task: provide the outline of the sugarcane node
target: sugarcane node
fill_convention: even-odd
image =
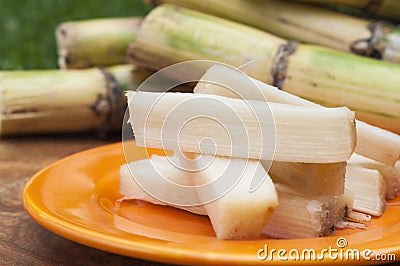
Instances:
[[[273,63],[272,65],[271,72],[273,79],[273,86],[275,86],[281,90],[286,77],[286,73],[288,66],[290,54],[291,55],[296,52],[297,46],[297,42],[291,41],[288,42],[283,44],[279,46],[278,50],[273,59]]]
[[[376,21],[368,24],[367,28],[370,33],[370,37],[365,39],[360,39],[353,42],[350,47],[351,52],[358,55],[367,56],[372,58],[381,59],[385,49],[385,43],[382,41],[385,30],[385,26],[380,21]]]
[[[110,132],[121,127],[121,123],[123,118],[125,105],[123,99],[122,90],[117,80],[114,75],[102,68],[99,70],[103,73],[106,83],[106,91],[105,95],[99,95],[94,105],[91,106],[91,109],[98,115],[106,112],[106,118],[104,122],[98,127],[97,132],[98,137],[102,139],[106,138]]]
[[[375,14],[379,12],[379,10],[381,7],[384,1],[382,0],[368,0],[365,5],[360,9],[366,12],[371,14]]]

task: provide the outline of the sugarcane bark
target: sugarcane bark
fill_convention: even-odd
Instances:
[[[98,70],[91,70],[84,73],[80,72],[43,71],[39,72],[2,72],[0,80],[2,87],[2,92],[1,96],[2,104],[1,131],[2,135],[26,134],[39,132],[43,130],[49,132],[54,132],[61,131],[65,132],[86,130],[95,128],[106,121],[107,110],[106,93],[107,88],[105,79],[102,73]]]
[[[127,56],[126,52],[128,44],[133,41],[141,20],[140,18],[122,18],[120,19],[101,19],[78,22],[68,22],[60,24],[57,28],[56,33],[59,57],[59,64],[61,68],[72,69],[87,68],[95,66],[108,66],[118,64],[122,64],[127,62]]]
[[[281,88],[297,95],[328,106],[339,106],[346,105],[355,111],[358,118],[372,124],[395,132],[400,133],[400,88],[398,84],[400,80],[400,69],[399,65],[340,52],[329,49],[311,45],[298,45],[295,52],[288,56],[284,60],[280,60],[277,53],[282,45],[289,45],[271,35],[239,24],[181,8],[166,5],[157,8],[145,19],[134,44],[130,48],[129,52],[132,62],[156,69],[160,69],[173,63],[196,59],[209,59],[218,61],[238,67],[247,63],[246,68],[241,70],[253,77],[269,84],[275,84],[274,77],[285,76]],[[288,65],[282,68],[278,67],[277,62],[284,62]],[[276,73],[276,69],[282,69],[284,73]]]
[[[196,1],[198,0],[157,0],[156,3],[170,3],[240,22],[258,28],[287,39],[294,40],[299,40],[311,43],[326,45],[338,50],[348,51],[351,43],[355,40],[369,37],[370,34],[366,26],[369,22],[331,11],[322,8],[294,3],[288,3],[281,1],[254,1],[234,0],[230,1],[208,0]],[[332,22],[336,22],[335,27],[331,27]]]
[[[136,89],[139,83],[149,76],[152,72],[130,65],[122,65],[103,70],[98,69],[78,70],[72,70],[12,71],[0,72],[0,136],[23,135],[42,133],[60,133],[73,132],[96,131],[101,135],[106,135],[110,130],[121,130],[122,117],[126,106],[126,101],[122,94],[125,89]]]
[[[325,48],[308,45],[299,45],[296,51],[290,58],[290,64],[287,71],[287,77],[283,85],[284,90],[299,96],[326,106],[339,106],[346,105],[356,112],[356,118],[368,122],[371,124],[396,132],[400,132],[400,89],[398,85],[400,78],[400,68],[398,65],[352,55],[345,54]]]
[[[243,23],[266,31],[286,39],[321,45],[345,52],[350,52],[365,56],[377,58],[396,63],[400,63],[400,29],[383,23],[355,17],[343,14],[323,8],[315,6],[294,3],[290,3],[283,1],[257,1],[235,0],[230,1],[208,0],[158,0],[153,2],[157,4],[164,3],[170,3]]]
[[[131,62],[137,62],[142,65],[155,69],[160,69],[173,63],[199,59],[208,59],[227,63],[237,67],[247,64],[253,60],[252,64],[245,67],[246,71],[254,76],[263,76],[264,80],[272,82],[273,78],[270,72],[274,56],[281,44],[286,42],[278,37],[267,35],[259,31],[246,26],[232,23],[222,19],[192,12],[188,10],[177,7],[170,7],[155,10],[145,19],[146,23],[141,24],[140,37],[131,45],[129,50]]]

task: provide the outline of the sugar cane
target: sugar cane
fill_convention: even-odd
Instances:
[[[199,201],[194,187],[191,194],[188,190],[179,190],[178,186],[173,186],[176,184],[183,186],[191,186],[192,182],[185,172],[181,171],[169,162],[167,157],[154,155],[149,159],[144,159],[132,162],[122,165],[120,169],[120,194],[125,196],[124,199],[132,199],[141,200],[159,205],[167,205],[185,210],[200,215],[208,215],[202,206],[199,206]],[[139,185],[139,180],[148,182],[153,188],[158,189],[153,194],[153,196],[143,189],[143,185]],[[185,204],[173,205],[172,202],[177,202],[177,197],[180,202]],[[162,195],[163,199],[153,197],[157,195]],[[168,182],[161,183],[163,178],[171,182]]]
[[[342,51],[380,59],[391,62],[400,63],[400,30],[394,26],[381,22],[358,18],[315,6],[279,1],[257,1],[235,0],[231,1],[205,0],[158,0],[152,2],[161,3],[170,3],[206,13],[222,17],[258,28],[266,31],[286,39],[321,45]]]
[[[332,234],[336,226],[341,228],[346,227],[355,228],[366,227],[358,222],[363,222],[358,216],[365,218],[365,215],[355,215],[352,211],[353,197],[347,192],[342,195],[334,196],[312,196],[301,194],[282,184],[276,184],[279,197],[279,204],[271,216],[263,230],[263,234],[274,237],[283,238],[301,238],[326,236]],[[165,189],[159,178],[154,178],[154,168],[161,169],[161,173],[172,183],[186,185],[190,183],[193,179],[186,175],[186,181],[180,174],[176,174],[176,168],[170,165],[167,158],[159,158],[155,161],[149,162],[158,156],[153,155],[151,159],[145,159],[133,162],[128,165],[121,166],[120,177],[120,191],[123,197],[121,200],[143,200],[158,205],[166,205],[174,207],[197,214],[204,215],[208,215],[198,196],[193,199],[193,194],[188,190],[180,190],[176,185],[174,189]],[[164,191],[166,196],[184,199],[193,200],[191,207],[179,205],[175,205],[160,201],[148,194],[134,179],[148,180],[153,187]],[[345,221],[350,217],[355,222],[349,222]],[[233,215],[237,214],[241,214],[241,211],[232,212]],[[232,220],[231,223],[235,224],[238,220]],[[251,223],[248,230],[253,230]],[[162,164],[168,164],[163,169]]]
[[[246,65],[243,70],[253,77],[299,96],[327,106],[339,106],[346,105],[351,109],[356,111],[357,118],[373,125],[399,133],[400,129],[400,88],[396,85],[399,83],[400,69],[399,65],[344,53],[317,46],[289,43],[264,32],[219,18],[184,9],[171,6],[160,6],[152,11],[146,18],[137,34],[135,42],[130,46],[129,53],[131,61],[155,69],[159,69],[174,63],[195,59],[212,59],[238,67]]]
[[[354,200],[353,209],[357,211],[363,212],[371,215],[378,216],[382,215],[386,207],[385,197],[386,193],[386,188],[385,183],[381,174],[376,170],[372,169],[368,169],[361,166],[353,165],[349,164],[346,170],[345,187],[354,195]]]
[[[324,164],[310,163],[294,163],[274,161],[269,169],[269,173],[274,183],[282,183],[286,184],[302,194],[319,196],[326,195],[339,195],[344,193],[344,187],[346,167],[346,162]]]
[[[138,91],[128,91],[127,96],[132,128],[138,146],[176,150],[181,149],[186,152],[202,153],[253,159],[271,160],[273,155],[274,160],[283,161],[320,163],[341,162],[349,159],[354,150],[355,142],[355,135],[354,114],[345,107],[337,108],[325,108],[303,107],[256,101],[246,101],[218,96],[210,95],[175,93],[157,93]],[[273,121],[267,118],[269,110],[264,109],[268,107],[273,117]],[[213,142],[202,141],[208,138]],[[215,120],[210,118],[215,118],[215,114],[219,114]],[[271,143],[271,139],[275,139],[275,143]]]
[[[0,71],[0,136],[8,136],[47,133],[55,133],[96,131],[103,135],[112,130],[120,130],[123,113],[126,106],[126,101],[122,96],[123,91],[128,89],[135,89],[138,83],[151,74],[151,72],[131,65],[121,65],[102,70],[93,68],[85,70],[38,70],[16,71]]]
[[[234,98],[239,98],[249,100],[255,100],[275,102],[303,106],[318,106],[317,104],[288,93],[266,84],[258,80],[253,79],[242,72],[222,65],[214,65],[208,69],[194,88],[194,93],[211,94]],[[390,166],[394,165],[400,156],[400,136],[390,132],[370,125],[360,121],[356,121],[357,141],[355,152],[379,162]]]
[[[255,192],[249,192],[249,186],[254,174],[268,175],[258,161],[247,161],[243,159],[233,158],[215,157],[210,165],[203,170],[192,173],[171,164],[166,157],[153,155],[151,159],[144,159],[122,166],[120,171],[121,179],[120,191],[122,195],[126,195],[125,199],[138,199],[160,205],[168,205],[180,208],[198,214],[208,214],[218,239],[247,239],[259,237],[264,228],[271,213],[278,204],[277,194],[271,180],[267,177]],[[220,181],[204,189],[200,186],[215,179],[233,179],[232,172],[237,172],[238,181],[231,190],[221,191]],[[138,180],[134,180],[135,175],[142,182],[148,182],[152,187],[157,189],[154,196],[148,194],[137,184]],[[176,205],[172,204],[177,198],[188,203]],[[167,178],[170,182],[161,183],[162,178]],[[207,199],[210,195],[215,199],[210,203]],[[192,190],[187,190],[187,186],[196,185]],[[157,199],[157,195],[163,195],[163,200]],[[186,186],[184,190],[174,184]],[[204,155],[200,160],[208,160]],[[193,165],[193,169],[197,169],[197,165]],[[230,166],[233,170],[226,170]],[[207,203],[200,206],[200,202]],[[193,164],[199,161],[194,159]]]
[[[56,32],[59,58],[58,61],[61,68],[68,69],[87,68],[97,66],[107,66],[127,63],[127,48],[129,43],[134,41],[136,33],[142,18],[114,18],[112,19],[97,19],[84,21],[70,22],[65,22],[58,25]]]
[[[386,190],[386,196],[385,194],[386,199],[394,199],[399,192],[398,188],[400,180],[400,170],[395,166],[386,165],[370,159],[364,157],[354,153],[348,162],[351,165],[357,165],[369,169],[373,169],[379,171],[383,178],[385,182]]]
[[[201,154],[191,154],[190,159],[181,160],[181,165],[190,170],[198,170],[189,172],[189,176],[196,188],[197,196],[201,202],[207,202],[203,206],[209,217],[218,239],[247,239],[258,238],[261,234],[268,220],[272,213],[278,205],[278,197],[273,183],[268,174],[258,160],[249,160],[240,158],[213,156]],[[255,191],[250,190],[253,179],[258,179],[262,181]],[[234,178],[238,179],[230,190],[225,184]],[[210,202],[210,198],[215,199]],[[207,184],[207,187],[201,187]]]
[[[396,21],[400,21],[400,4],[398,0],[383,0],[379,1],[367,0],[330,0],[326,1],[316,0],[288,0],[291,1],[297,1],[307,3],[330,4],[346,6],[364,11],[368,13],[379,17],[391,19]]]
[[[278,192],[279,201],[279,205],[268,220],[267,225],[264,229],[263,234],[275,238],[284,238],[286,239],[319,237],[331,235],[334,231],[336,224],[340,224],[345,220],[352,208],[353,200],[350,194],[344,194],[336,196],[311,196],[299,193],[293,189],[283,184],[275,183],[276,188]]]

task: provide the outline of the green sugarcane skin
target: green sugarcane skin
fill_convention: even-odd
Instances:
[[[308,99],[326,106],[339,106],[346,105],[356,112],[356,117],[369,123],[396,132],[400,132],[400,87],[398,86],[400,78],[400,67],[396,64],[387,63],[380,61],[353,55],[344,54],[333,50],[321,47],[309,45],[300,45],[297,50],[290,58],[286,79],[283,85],[284,90],[304,98]]]
[[[169,65],[172,63],[198,59],[209,59],[227,63],[238,67],[255,60],[253,64],[246,68],[246,71],[256,76],[263,76],[265,80],[272,82],[272,76],[270,72],[272,65],[273,57],[281,44],[285,43],[285,41],[277,37],[269,35],[249,27],[238,24],[234,24],[228,21],[189,10],[171,6],[165,6],[162,8],[157,8],[146,17],[139,34],[129,50],[132,62],[136,62],[154,69],[160,69]]]
[[[288,3],[283,1],[263,0],[255,0],[251,1],[241,0],[222,1],[216,0],[157,0],[156,3],[169,3],[174,4],[195,10],[218,16],[249,25],[263,30],[286,39],[321,45],[342,51],[373,57],[381,56],[381,59],[392,62],[400,63],[400,42],[399,38],[400,32],[398,28],[380,23],[376,26],[379,30],[377,38],[374,37],[372,46],[376,49],[369,48],[369,45],[372,34],[370,26],[374,21],[354,17],[315,6],[293,3]]]
[[[225,1],[213,0],[155,0],[157,4],[166,3],[177,5],[235,21],[264,30],[275,35],[291,40],[296,40],[324,45],[340,50],[349,51],[352,42],[359,39],[369,38],[370,33],[366,26],[371,22],[364,20],[355,18],[319,7],[282,1],[252,0],[254,1],[238,0]]]
[[[125,64],[121,65],[117,65],[105,68],[104,70],[110,74],[114,77],[118,85],[120,90],[123,92],[127,90],[136,90],[140,85],[144,81],[154,73],[154,72],[147,69],[141,68],[131,64]]]
[[[283,89],[327,106],[338,106],[345,105],[358,112],[357,116],[362,120],[400,134],[400,65],[353,55],[317,46],[307,45],[298,45],[296,53],[286,58],[288,63]],[[273,59],[272,50],[266,49],[270,34],[245,27],[241,27],[237,23],[226,21],[185,9],[168,6],[159,6],[147,17],[138,33],[136,41],[129,53],[136,63],[143,63],[147,66],[156,69],[179,62],[195,59],[211,59],[236,66],[243,64],[256,58],[262,58],[263,63],[258,62],[248,66],[251,70],[248,74],[253,77],[267,83],[271,84],[271,72],[276,68],[276,63]],[[197,34],[203,38],[193,38]],[[164,59],[161,65],[159,58]],[[268,54],[267,58],[262,56]]]
[[[120,130],[122,121],[119,116],[125,109],[126,105],[125,98],[121,95],[125,89],[135,89],[139,83],[149,76],[151,72],[131,65],[115,66],[107,70],[101,70],[96,68],[84,70],[39,70],[17,71],[0,71],[0,136],[7,136],[49,133],[81,132],[102,130],[107,126],[111,126],[111,130]],[[115,110],[111,110],[109,95],[110,77],[119,85],[121,100],[115,103]],[[110,114],[114,118],[110,120]]]
[[[27,134],[45,132],[58,132],[85,131],[94,129],[106,121],[106,117],[108,110],[99,108],[96,112],[89,107],[97,102],[101,105],[107,106],[105,100],[107,91],[105,78],[100,70],[92,70],[67,72],[52,70],[44,71],[17,71],[1,72],[0,81],[2,88],[1,100],[2,104],[1,116],[1,136],[12,135]]]
[[[120,19],[100,19],[77,22],[70,22],[62,23],[57,27],[56,34],[59,53],[59,64],[61,68],[72,69],[78,69],[87,68],[95,66],[108,66],[118,64],[122,64],[127,62],[127,56],[126,51],[129,43],[134,41],[136,33],[142,18],[122,18]]]

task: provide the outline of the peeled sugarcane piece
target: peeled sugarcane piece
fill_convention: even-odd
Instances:
[[[298,238],[317,237],[331,234],[336,226],[342,227],[358,228],[366,225],[365,216],[351,210],[353,202],[351,195],[347,193],[337,196],[322,196],[318,197],[314,196],[300,194],[291,188],[281,184],[276,185],[279,196],[279,205],[271,215],[271,218],[267,225],[262,231],[270,236],[281,238]],[[154,198],[150,196],[133,180],[128,168],[125,164],[121,169],[120,193],[125,197],[122,199],[139,199],[159,205],[168,205],[198,214],[206,214],[205,209],[200,204],[201,202],[195,192],[194,194],[187,190],[183,191],[179,190],[177,186],[167,191],[164,187],[164,191],[173,197],[184,199],[193,200],[191,206],[197,206],[188,208],[181,205],[172,205]],[[150,160],[144,160],[130,163],[130,170],[135,171],[136,177],[145,180],[148,178],[153,187],[163,189],[160,179],[156,178],[151,174],[154,168],[161,169],[157,174],[162,173],[173,183],[186,185],[193,181],[193,175],[185,175],[187,180],[182,179],[181,175],[176,173],[175,170],[170,169],[171,165],[162,167],[161,162],[168,163],[166,159],[153,155]],[[221,173],[221,168],[215,169],[218,164],[214,164],[213,177],[216,177],[215,173]],[[238,211],[239,215],[248,208],[248,205],[242,211]],[[250,231],[254,224],[250,224]],[[239,172],[244,172],[241,168]],[[350,218],[352,222],[347,222]],[[236,221],[231,221],[233,225]],[[192,195],[196,195],[194,199]]]
[[[397,0],[382,0],[378,1],[368,0],[312,0],[289,0],[291,1],[320,4],[329,4],[340,5],[358,9],[381,18],[385,18],[397,21],[400,21],[400,2]]]
[[[296,163],[273,161],[271,166],[269,172],[273,181],[279,183],[285,183],[299,192],[308,195],[315,195],[319,196],[326,195],[339,195],[344,193],[344,184],[346,168],[346,162],[321,164],[311,163]]]
[[[274,183],[278,193],[279,204],[268,221],[263,233],[264,234],[274,238],[285,238],[289,239],[296,238],[302,238],[321,237],[331,235],[334,231],[335,225],[345,220],[352,205],[352,197],[346,194],[335,196],[311,196],[299,193],[292,188],[282,184]]]
[[[168,205],[198,214],[208,214],[218,239],[249,239],[259,237],[264,228],[269,216],[278,204],[277,194],[270,178],[258,160],[250,160],[235,158],[203,156],[199,160],[213,161],[206,169],[193,173],[181,169],[171,164],[166,157],[154,156],[152,158],[133,162],[128,165],[122,165],[120,173],[120,193],[125,196],[124,199],[138,199],[160,205]],[[162,201],[150,195],[134,180],[132,176],[141,177],[141,182],[147,182],[152,186],[154,195],[162,195],[166,201]],[[255,175],[265,179],[256,191],[250,192],[250,185]],[[235,187],[224,191],[220,183],[226,183],[228,179],[233,179],[232,173],[238,174],[237,181],[232,183]],[[191,191],[184,189],[182,190],[177,186],[171,184],[186,186],[193,184],[198,186]],[[170,204],[178,199],[187,202],[190,206]],[[161,185],[161,178],[166,178],[171,182],[169,186]],[[198,165],[193,161],[192,169],[198,169]],[[200,186],[210,182],[211,185],[205,188]],[[211,182],[217,178],[222,182]],[[209,198],[215,199],[208,204]],[[204,201],[206,205],[199,205]]]
[[[195,190],[193,188],[192,193],[188,193],[190,190],[181,190],[172,184],[177,184],[183,186],[190,186],[192,183],[186,174],[177,168],[168,161],[167,157],[154,155],[150,158],[132,162],[121,166],[120,173],[120,194],[124,196],[124,199],[132,199],[141,200],[159,205],[165,205],[178,208],[197,214],[206,215],[206,212],[202,206],[199,206],[199,201]],[[139,185],[136,178],[140,178],[140,181],[146,180],[146,182],[154,188],[158,190],[154,192],[158,195],[162,195],[164,200],[169,200],[169,202],[163,201],[152,196]],[[175,202],[177,198],[182,202],[188,202],[187,206],[170,204],[170,202]],[[163,178],[170,181],[167,186],[163,185],[160,181]]]
[[[244,158],[271,160],[273,154],[274,160],[283,161],[317,163],[325,163],[345,161],[349,159],[354,150],[355,140],[354,114],[345,107],[337,108],[325,108],[303,107],[256,101],[246,101],[218,96],[184,93],[164,93],[138,92],[128,91],[127,96],[132,128],[135,135],[136,144],[140,146],[188,152],[211,154]],[[268,118],[269,112],[273,115],[273,120]],[[213,142],[203,141],[211,138]],[[275,138],[275,144],[270,140]]]
[[[372,126],[364,122],[356,120],[357,142],[355,152],[361,155],[371,159],[390,166],[394,165],[400,156],[400,137],[399,135],[377,127]]]
[[[183,163],[191,173],[191,179],[196,188],[197,194],[200,201],[207,203],[203,205],[209,217],[215,232],[218,239],[252,239],[259,238],[271,214],[278,204],[278,197],[273,183],[268,174],[258,160],[250,160],[238,158],[191,154],[189,163]],[[254,180],[262,180],[260,184],[255,191],[251,191],[251,185]],[[226,184],[228,180],[232,180],[234,178],[238,178],[231,190]],[[201,187],[207,184],[209,184],[205,187]],[[210,199],[216,199],[211,202]],[[196,171],[192,170],[203,169]]]
[[[382,176],[379,171],[365,168],[360,166],[348,164],[346,171],[345,184],[345,188],[350,191],[353,195],[354,199],[353,209],[357,211],[363,212],[371,215],[378,216],[382,215],[386,207],[385,196],[386,192],[386,188],[385,183]]]
[[[208,0],[156,0],[155,3],[167,3],[174,4],[206,13],[222,17],[261,29],[286,39],[321,45],[345,52],[351,52],[360,55],[367,56],[397,63],[400,63],[400,29],[382,22],[376,22],[343,14],[320,7],[282,1],[257,1],[235,0],[230,1]]]
[[[0,135],[5,136],[35,134],[40,133],[56,133],[93,131],[97,130],[101,134],[105,134],[110,130],[120,130],[124,110],[126,106],[126,101],[122,95],[123,90],[130,89],[136,89],[137,84],[152,73],[132,65],[122,65],[102,70],[98,69],[76,70],[38,70],[16,71],[0,71]],[[142,80],[138,80],[139,76]]]
[[[239,98],[249,100],[255,100],[275,102],[303,106],[318,107],[319,105],[291,94],[252,78],[237,70],[221,65],[214,65],[208,69],[194,89],[194,93],[211,94],[234,98]],[[357,142],[355,152],[372,159],[388,165],[394,165],[400,156],[400,136],[391,132],[372,126],[364,122],[356,120],[356,124]]]
[[[155,69],[159,69],[178,62],[196,59],[210,59],[229,64],[235,67],[244,66],[243,71],[255,78],[284,90],[302,97],[327,106],[341,106],[346,105],[351,109],[355,110],[358,118],[376,126],[396,132],[400,132],[400,89],[397,85],[400,80],[400,65],[345,53],[318,46],[298,44],[291,42],[287,43],[267,33],[229,21],[193,11],[166,5],[155,8],[144,20],[137,34],[135,42],[130,46],[129,53],[131,61]]]
[[[108,66],[118,64],[122,64],[127,62],[127,48],[129,43],[135,40],[135,36],[142,18],[115,18],[113,19],[98,19],[92,20],[61,23],[56,29],[56,33],[58,48],[59,59],[58,59],[60,67],[64,69],[68,69],[87,68],[95,66]]]
[[[364,167],[364,168],[378,170],[382,176],[385,182],[386,190],[386,196],[385,194],[386,199],[392,199],[396,197],[399,192],[398,188],[400,180],[400,171],[394,166],[389,166],[362,156],[354,153],[348,162],[349,165],[354,165]]]

